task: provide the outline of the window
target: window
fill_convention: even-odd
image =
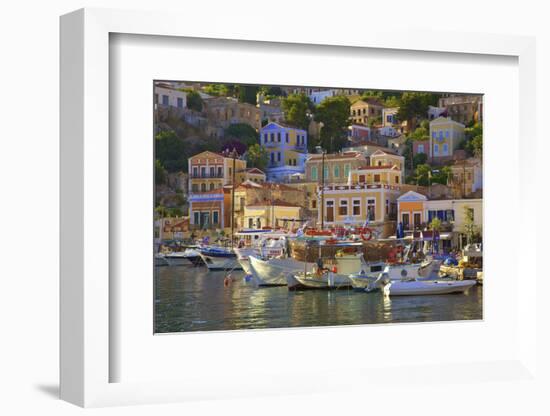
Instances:
[[[277,161],[280,162],[281,160],[281,154],[279,151],[277,154]]]
[[[354,199],[352,203],[353,204],[352,209],[352,215],[355,216],[360,216],[361,214],[361,207],[360,200],[358,199]]]
[[[395,183],[398,184],[399,184],[399,176],[395,176]]]
[[[448,144],[446,143],[443,144],[442,154],[444,155],[448,155]]]
[[[382,166],[382,161],[378,161],[377,165],[380,166]]]
[[[370,198],[368,199],[367,200],[367,219],[370,221],[374,221],[375,219],[375,206],[376,200],[371,198]]]
[[[359,183],[365,183],[365,176],[363,175],[359,175]]]
[[[434,132],[436,131],[432,132],[432,138],[435,139],[436,137],[436,132]]]
[[[213,211],[212,214],[212,223],[214,224],[218,224],[219,220],[219,212],[217,211]]]
[[[270,163],[273,164],[274,164],[275,158],[275,153],[271,152],[273,153],[270,153]]]
[[[387,198],[385,201],[385,212],[386,216],[389,215],[389,201]]]
[[[218,167],[217,172],[218,170],[218,177],[222,177],[223,168],[222,167]]]
[[[417,153],[425,153],[424,148],[424,144],[418,144],[417,149]]]
[[[348,214],[348,200],[342,199],[339,202],[339,215],[342,216],[347,216]]]
[[[271,133],[270,136],[270,142],[274,142],[274,133]]]
[[[314,209],[318,208],[317,207],[317,202],[316,200],[312,200],[311,204],[311,208]]]
[[[210,177],[214,177],[215,175],[215,167],[210,167]]]
[[[375,183],[379,183],[380,181],[380,174],[375,174],[374,177],[374,181]]]
[[[286,137],[286,143],[289,143],[289,134],[287,131],[285,135]]]
[[[318,178],[318,173],[317,166],[312,166],[311,169],[311,179],[316,181]]]
[[[324,168],[323,177],[325,180],[329,178],[329,169],[326,165]]]
[[[198,192],[198,184],[192,184],[192,192]]]
[[[441,131],[443,130],[439,131],[439,139],[443,139],[443,131]]]
[[[206,177],[206,167],[201,167],[201,177]]]
[[[279,132],[277,132],[277,142],[281,142],[281,133]]]
[[[170,105],[169,104],[169,96],[167,95],[162,95],[162,104],[166,106]]]
[[[438,144],[434,144],[434,155],[439,155],[439,146]]]
[[[200,225],[200,212],[196,212],[196,211],[192,214],[194,214],[193,219],[194,217],[194,224]]]
[[[193,177],[197,177],[198,175],[198,167],[193,167]]]
[[[348,178],[349,177],[350,169],[350,165],[348,164],[347,163],[344,167],[344,177]]]
[[[210,190],[214,190],[215,184],[214,183],[210,183],[209,188]]]
[[[228,170],[229,176],[233,175],[232,174],[232,170],[231,166]]]
[[[267,143],[268,141],[268,134],[266,133],[264,133],[264,143]]]
[[[448,138],[449,138],[449,130],[446,130],[445,133],[445,137]]]
[[[206,184],[204,183],[202,183],[200,187],[201,187],[201,192],[205,192],[206,190]]]
[[[340,174],[340,169],[338,165],[337,165],[335,166],[334,167],[334,178],[339,178]]]
[[[249,218],[248,221],[248,228],[253,228],[253,218]]]

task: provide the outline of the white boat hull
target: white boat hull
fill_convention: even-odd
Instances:
[[[351,289],[352,287],[351,281],[348,276],[336,274],[331,272],[320,274],[319,276],[313,273],[308,273],[304,275],[304,273],[298,273],[293,276],[297,283],[294,287],[294,289]]]
[[[289,284],[289,280],[294,274],[304,270],[304,263],[291,258],[262,260],[256,256],[252,255],[249,259],[250,270],[255,282],[260,286],[284,286]],[[311,263],[307,263],[306,267],[310,270],[314,265]],[[290,281],[290,285],[294,282]]]
[[[388,291],[390,296],[428,295],[432,295],[458,293],[463,293],[476,284],[476,281],[469,280],[461,281],[439,281],[393,281],[389,283]]]
[[[214,271],[242,270],[242,266],[240,265],[238,260],[236,256],[226,257],[210,256],[201,252],[200,256],[205,264],[209,270]]]

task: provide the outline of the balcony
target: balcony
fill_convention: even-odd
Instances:
[[[191,173],[190,176],[191,179],[223,179],[224,177],[223,172],[209,173],[202,173],[202,175],[199,171],[199,173]]]

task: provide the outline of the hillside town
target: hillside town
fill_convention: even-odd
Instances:
[[[154,85],[155,148],[155,238],[157,243],[192,240],[207,237],[211,240],[227,241],[239,230],[283,229],[294,232],[304,227],[331,229],[368,225],[379,239],[395,236],[401,230],[406,235],[437,233],[444,250],[451,251],[481,241],[483,180],[482,129],[483,100],[481,95],[383,91],[351,89],[239,85],[157,81]]]

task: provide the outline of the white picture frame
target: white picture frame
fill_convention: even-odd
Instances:
[[[182,401],[218,397],[232,398],[258,395],[307,393],[325,391],[354,391],[354,383],[365,383],[372,386],[381,381],[390,383],[400,377],[404,389],[453,382],[440,375],[448,371],[458,383],[508,382],[507,387],[526,395],[541,383],[537,368],[536,352],[537,344],[536,295],[535,290],[517,292],[518,344],[507,359],[468,363],[442,362],[437,365],[410,362],[407,368],[371,368],[367,374],[357,367],[333,369],[327,374],[334,382],[329,386],[299,368],[293,373],[270,374],[266,379],[243,382],[225,389],[223,384],[195,378],[181,381],[111,382],[110,365],[119,358],[110,347],[110,292],[109,229],[111,221],[109,199],[110,180],[109,137],[109,36],[115,33],[161,36],[273,42],[284,44],[319,45],[413,51],[429,51],[444,54],[502,55],[517,58],[519,70],[519,136],[536,138],[536,113],[530,110],[536,91],[535,62],[535,40],[528,37],[471,33],[437,33],[421,31],[410,32],[396,28],[372,27],[367,37],[352,30],[337,35],[320,27],[309,27],[309,31],[289,29],[281,31],[265,26],[254,27],[245,35],[235,33],[229,24],[212,27],[174,13],[125,11],[100,9],[83,9],[61,17],[61,314],[61,357],[61,398],[83,407]],[[529,154],[518,145],[520,202],[522,241],[536,241],[536,218],[528,213],[534,197],[536,182],[528,180]],[[524,244],[517,247],[518,264],[525,264],[525,271],[533,277],[532,288],[539,278],[532,248]],[[294,329],[304,339],[314,333]],[[498,388],[486,393],[498,397]],[[536,149],[536,140],[530,150]],[[219,334],[228,338],[232,334]],[[477,374],[472,382],[471,374]]]

